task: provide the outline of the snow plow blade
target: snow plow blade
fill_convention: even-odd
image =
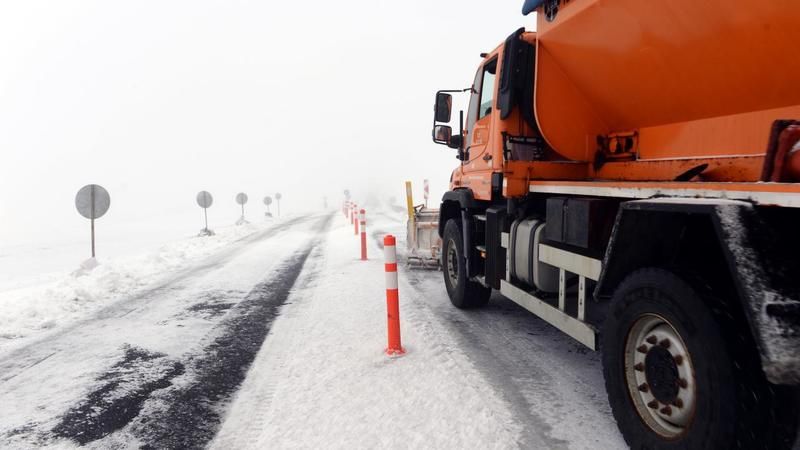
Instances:
[[[441,239],[438,234],[439,210],[426,208],[421,205],[415,208],[407,223],[407,239],[408,253],[407,262],[408,266],[427,269],[438,269],[440,266],[440,261]]]

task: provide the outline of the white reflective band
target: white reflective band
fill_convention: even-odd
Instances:
[[[387,272],[385,273],[386,285],[386,289],[398,289],[398,281],[397,272]]]
[[[391,263],[395,263],[397,262],[396,251],[396,247],[394,246],[385,246],[384,248],[385,262],[391,264]]]

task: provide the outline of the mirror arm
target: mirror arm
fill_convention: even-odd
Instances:
[[[462,139],[461,146],[460,144],[459,148],[463,148],[464,125],[464,111],[460,109],[459,116],[459,136],[461,136],[461,141]]]

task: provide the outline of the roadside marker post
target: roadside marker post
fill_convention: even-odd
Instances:
[[[345,189],[343,192],[345,199],[343,206],[343,212],[345,216],[345,219],[347,219],[348,210],[350,202],[350,193],[349,189]]]
[[[351,225],[353,225],[355,220],[355,212],[357,205],[354,203],[352,203],[351,206],[350,215],[350,219]]]
[[[385,235],[384,240],[385,270],[387,304],[388,338],[388,346],[384,353],[391,356],[398,356],[406,353],[401,344],[399,309],[398,279],[397,272],[396,241],[395,237],[391,235]]]
[[[95,259],[95,220],[103,216],[108,210],[110,206],[110,197],[106,189],[101,186],[94,184],[89,184],[80,189],[76,195],[75,200],[76,208],[79,214],[91,221],[91,257]]]
[[[366,222],[365,209],[360,209],[361,241],[361,260],[367,260],[367,245],[366,226]]]
[[[355,217],[354,224],[354,232],[355,236],[358,236],[359,232],[359,210],[356,208],[354,211],[354,219]]]
[[[205,226],[200,232],[198,236],[212,236],[216,234],[208,228],[207,210],[213,203],[213,197],[209,192],[205,191],[200,191],[197,195],[196,200],[199,206],[203,209],[204,213],[204,220]]]

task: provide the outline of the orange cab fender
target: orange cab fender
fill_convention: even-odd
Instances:
[[[446,192],[443,196],[440,209],[440,218],[438,226],[439,237],[443,237],[445,224],[450,219],[461,220],[461,212],[465,210],[483,208],[485,208],[487,202],[476,200],[470,189],[456,189]]]

